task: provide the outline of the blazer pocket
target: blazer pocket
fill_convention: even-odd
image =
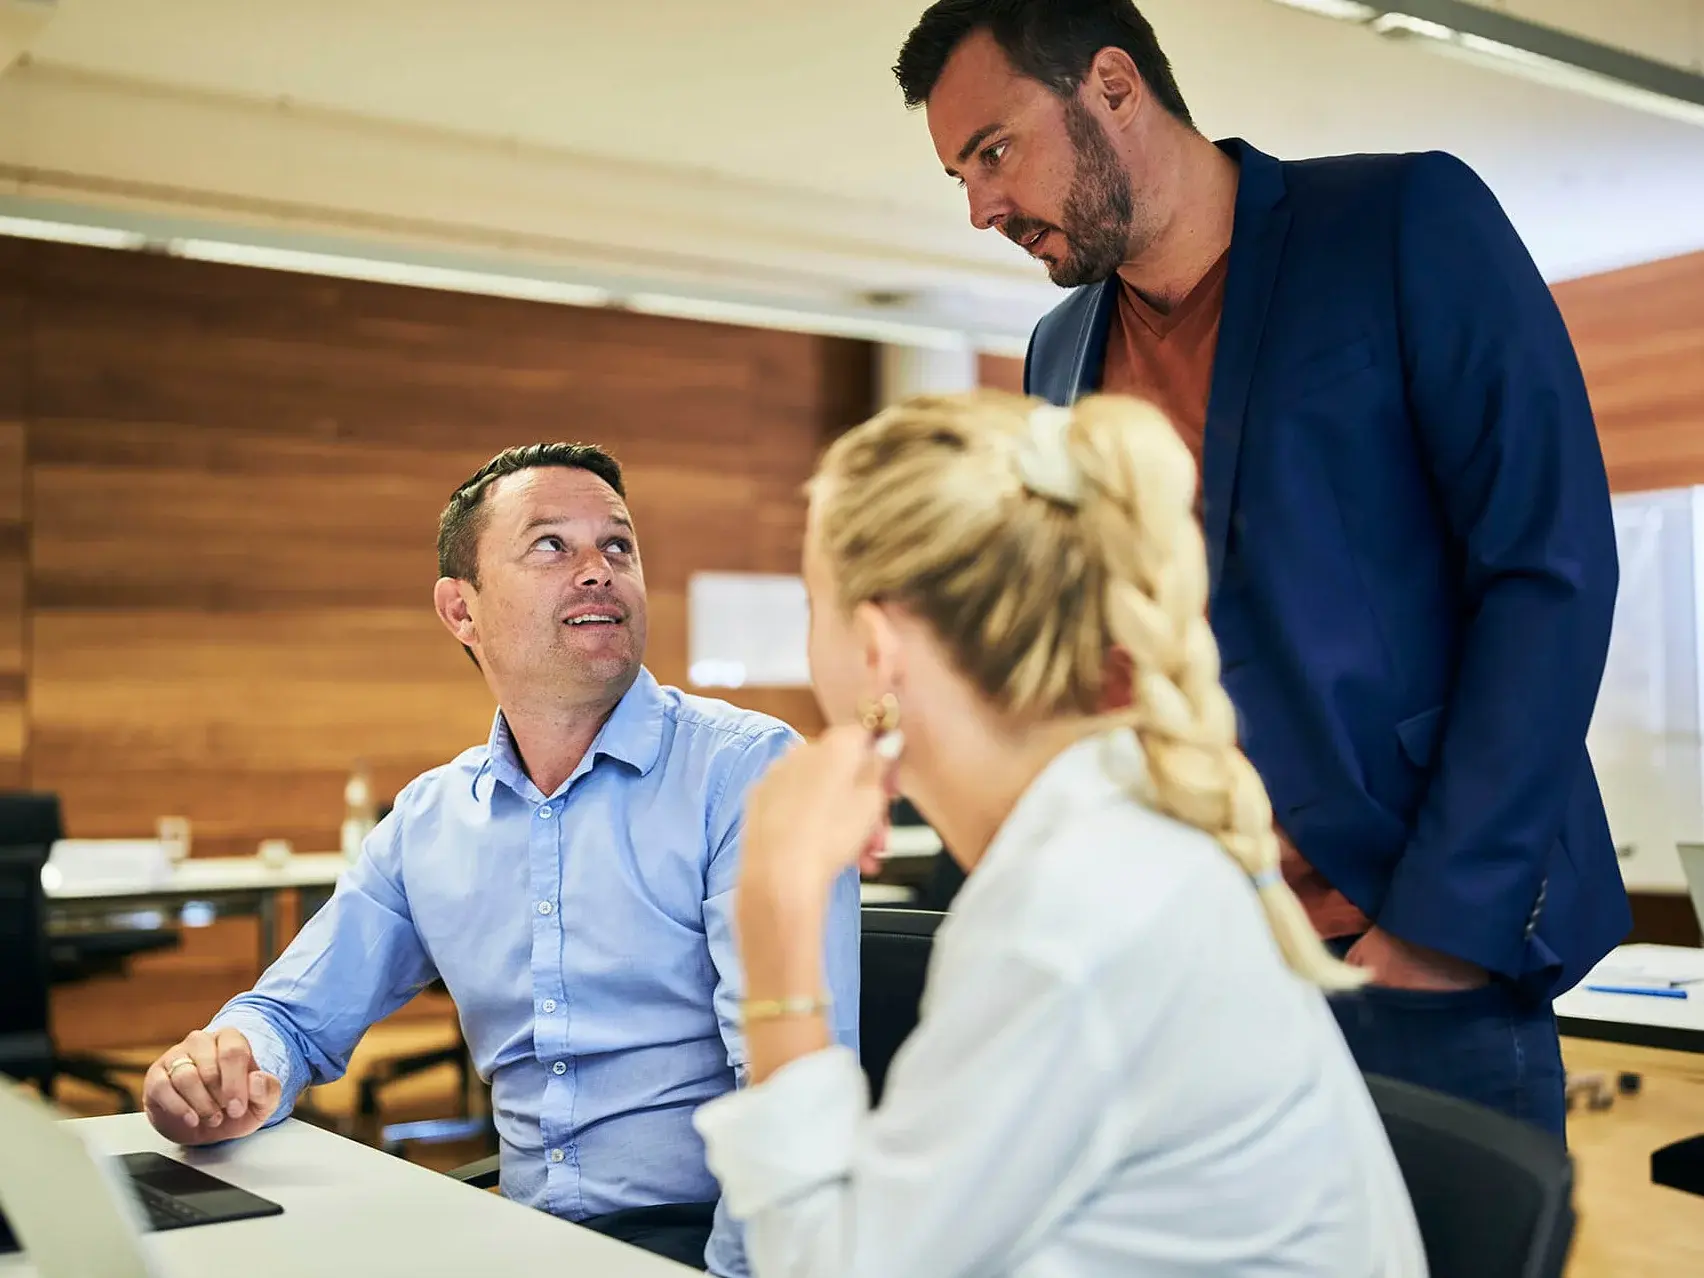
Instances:
[[[1423,769],[1430,767],[1435,757],[1444,710],[1444,706],[1438,706],[1405,719],[1396,726],[1396,734],[1406,757],[1416,766]]]
[[[1374,348],[1371,338],[1363,336],[1345,344],[1308,356],[1292,368],[1288,393],[1284,398],[1291,402],[1302,400],[1375,364]]]

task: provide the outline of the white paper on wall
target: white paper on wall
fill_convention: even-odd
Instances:
[[[689,679],[697,687],[803,687],[809,685],[807,645],[809,617],[808,602],[803,579],[794,575],[735,573],[695,573],[688,582]]]

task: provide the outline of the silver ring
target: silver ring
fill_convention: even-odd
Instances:
[[[189,1056],[180,1056],[166,1066],[166,1072],[168,1077],[172,1076],[176,1070],[184,1066],[195,1067],[196,1062]]]

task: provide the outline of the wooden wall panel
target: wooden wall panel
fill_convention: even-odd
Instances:
[[[348,767],[365,759],[384,793],[485,735],[492,709],[483,683],[430,613],[435,515],[452,487],[500,447],[544,438],[606,443],[626,464],[651,587],[651,669],[668,682],[686,679],[686,579],[696,570],[794,571],[803,527],[802,485],[822,444],[872,408],[872,350],[861,343],[383,286],[0,239],[0,784],[58,789],[73,833],[103,836],[145,834],[161,814],[190,816],[199,852],[250,852],[261,837],[289,837],[302,849],[333,846]],[[1616,487],[1704,482],[1704,255],[1558,288],[1590,384]],[[239,921],[194,934],[183,952],[143,963],[124,997],[153,1010],[149,1035],[195,1020],[253,975],[253,926]],[[72,1046],[121,1042],[138,1032],[105,984],[65,991],[60,1028]],[[813,731],[819,721],[808,692],[744,690],[735,698]],[[983,357],[982,384],[1019,389],[1021,360]]]
[[[27,721],[27,580],[26,437],[25,418],[28,378],[28,335],[23,253],[20,242],[0,239],[0,787],[22,786],[26,773]]]
[[[1555,293],[1574,340],[1591,395],[1612,487],[1619,491],[1666,488],[1704,483],[1704,252],[1558,284]]]
[[[28,781],[61,792],[72,833],[99,836],[147,833],[161,814],[191,817],[197,852],[250,852],[261,837],[289,837],[302,849],[334,847],[344,778],[357,759],[369,763],[385,793],[487,734],[490,694],[431,612],[436,513],[455,485],[501,447],[544,439],[583,439],[607,445],[625,465],[651,593],[650,668],[667,683],[686,680],[687,580],[695,570],[796,571],[803,523],[802,485],[823,442],[869,411],[872,352],[862,343],[243,269],[146,255],[11,241],[12,277],[27,276],[30,412],[12,414],[17,460],[7,471],[6,415],[0,411],[0,489],[9,475],[31,513],[27,531],[30,648]],[[813,730],[817,715],[808,693],[756,690],[736,698]],[[0,607],[4,602],[4,494],[0,491]]]
[[[1023,393],[1023,381],[1024,359],[983,354],[978,356],[978,372],[979,386],[1004,390],[1017,394]]]

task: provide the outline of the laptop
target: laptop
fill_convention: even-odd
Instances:
[[[0,1078],[0,1253],[23,1249],[40,1278],[80,1278],[97,1273],[105,1278],[161,1278],[140,1240],[142,1233],[282,1214],[281,1206],[164,1155],[148,1152],[115,1156],[93,1155],[57,1109],[8,1079]]]

